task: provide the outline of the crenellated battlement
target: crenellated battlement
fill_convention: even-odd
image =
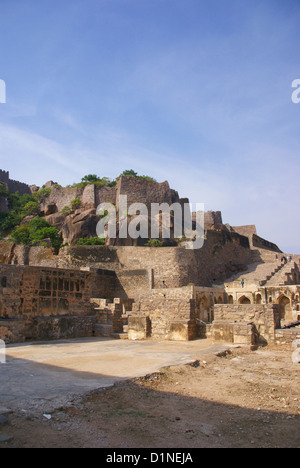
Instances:
[[[31,192],[30,188],[27,184],[14,180],[10,179],[8,171],[5,171],[0,169],[0,183],[4,184],[7,188],[10,193],[14,193],[18,191],[20,195],[27,194],[25,193],[31,194]]]

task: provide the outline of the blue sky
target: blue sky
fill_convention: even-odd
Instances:
[[[287,252],[300,253],[299,189],[300,105],[291,101],[293,79],[300,79],[300,0],[111,0],[0,0],[0,79],[4,79],[7,89],[7,103],[0,105],[0,168],[9,170],[12,178],[40,186],[50,179],[65,185],[79,181],[84,174],[92,173],[113,178],[125,169],[134,169],[140,174],[150,175],[160,182],[166,180],[183,197],[189,197],[191,202],[204,202],[206,210],[222,210],[224,222],[233,225],[256,224],[260,235],[276,243]]]

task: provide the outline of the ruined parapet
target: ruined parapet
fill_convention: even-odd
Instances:
[[[243,304],[219,304],[214,306],[214,320],[213,324],[212,335],[214,341],[221,341],[238,344],[265,344],[275,341],[275,330],[280,327],[279,306],[274,304],[251,304],[247,305]]]
[[[122,333],[124,324],[123,317],[123,303],[120,298],[116,298],[111,301],[106,299],[96,298],[91,298],[92,310],[96,317],[95,336],[111,336],[114,334]]]
[[[10,179],[8,171],[0,170],[0,183],[4,184],[7,188],[7,189],[10,193],[14,193],[18,191],[20,195],[27,194],[31,194],[31,192],[30,188],[27,184],[17,181]]]
[[[222,215],[220,211],[209,211],[204,213],[204,224],[205,230],[219,230],[225,228],[223,224],[222,217]]]
[[[151,337],[165,340],[182,341],[186,341],[195,339],[197,334],[196,326],[195,303],[195,299],[173,299],[162,297],[153,296],[149,295],[133,305],[132,315],[129,319],[128,326],[128,336],[132,337],[139,327],[143,328],[145,337],[149,337],[149,331],[151,328]],[[147,335],[145,330],[148,330]]]
[[[256,248],[263,249],[279,253],[281,253],[281,251],[277,245],[259,236],[258,237],[256,226],[254,225],[246,225],[242,226],[237,226],[231,227],[232,230],[237,233],[243,236],[248,237],[251,248]]]

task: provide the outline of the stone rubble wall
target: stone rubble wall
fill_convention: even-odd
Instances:
[[[245,344],[245,342],[249,344],[275,342],[275,330],[280,327],[279,306],[274,304],[253,304],[247,305],[225,304],[218,304],[214,306],[214,318],[212,336],[215,341],[219,341],[232,342],[238,344]]]
[[[96,292],[103,296],[115,290],[115,276],[113,272],[89,272],[77,270],[66,270],[51,268],[5,265],[0,265],[0,338],[9,343],[29,340],[36,340],[66,338],[88,336],[94,336],[95,314],[91,308],[90,299]]]

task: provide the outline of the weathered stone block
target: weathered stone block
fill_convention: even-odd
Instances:
[[[151,323],[149,317],[143,316],[129,316],[128,319],[128,339],[131,340],[143,340],[151,336]]]

